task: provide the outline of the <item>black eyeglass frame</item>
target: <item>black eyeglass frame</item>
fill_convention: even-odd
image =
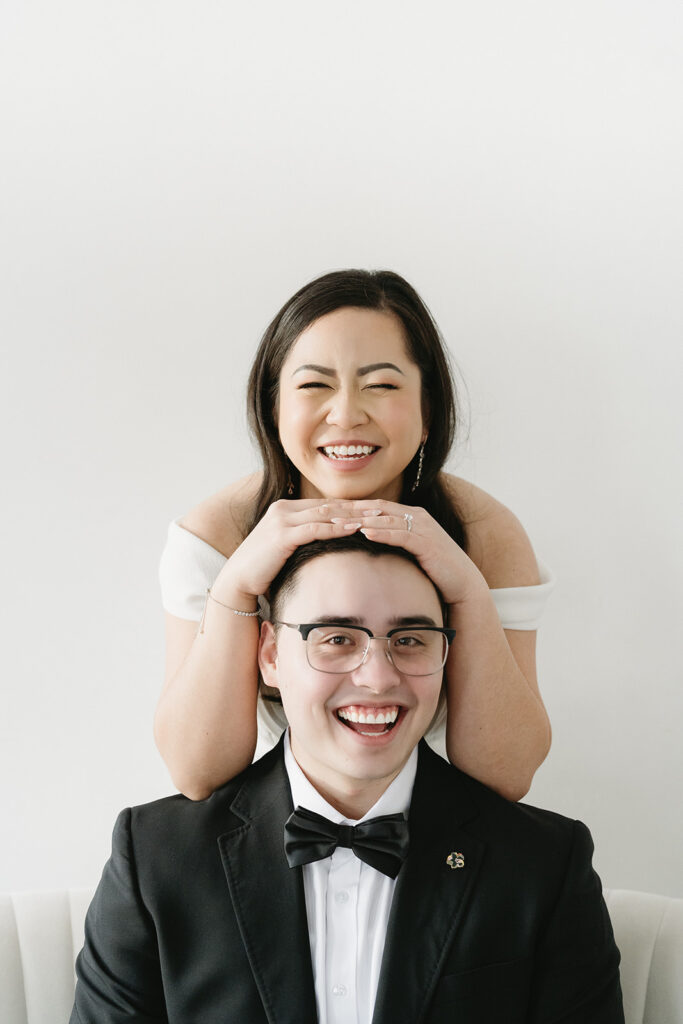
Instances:
[[[400,672],[405,675],[414,675],[397,667],[393,660],[389,643],[394,634],[408,632],[415,630],[437,632],[445,636],[447,642],[441,667],[445,665],[450,647],[456,635],[456,628],[451,628],[417,624],[413,626],[402,626],[391,629],[386,636],[376,635],[367,627],[347,623],[321,622],[298,624],[286,622],[282,620],[272,620],[273,625],[280,625],[298,630],[305,643],[313,629],[333,628],[351,629],[363,632],[368,636],[369,640],[375,639],[387,641],[386,653],[392,665]],[[315,670],[328,674],[339,674],[339,670],[330,670],[322,669],[310,663],[308,646],[306,643],[306,654],[309,665]],[[346,671],[355,671],[363,665],[370,649],[370,645],[368,641],[362,660],[355,668]],[[419,674],[425,676],[433,673]]]

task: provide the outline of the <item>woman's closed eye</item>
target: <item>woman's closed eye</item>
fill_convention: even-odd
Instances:
[[[297,390],[332,389],[332,385],[322,381],[310,381],[301,383],[297,386]],[[377,382],[364,385],[363,390],[368,390],[389,391],[398,390],[398,385],[387,382]]]

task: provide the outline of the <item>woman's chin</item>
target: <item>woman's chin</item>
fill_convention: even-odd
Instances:
[[[325,486],[321,484],[301,490],[301,497],[322,498],[335,500],[359,500],[385,497],[384,493],[380,493],[380,489],[370,484],[364,485],[357,478],[353,480],[334,480]]]
[[[301,477],[300,498],[317,498],[322,497],[343,500],[357,500],[379,498],[395,501],[400,499],[402,484],[402,477],[388,481],[375,473],[360,472],[356,473],[342,472],[311,474],[311,478]]]

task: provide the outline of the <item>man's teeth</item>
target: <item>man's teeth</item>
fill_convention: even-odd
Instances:
[[[338,710],[338,716],[342,719],[355,723],[364,724],[392,724],[396,721],[399,711],[398,707],[391,707],[378,712],[360,710],[342,709]]]
[[[369,455],[377,450],[377,446],[365,445],[342,445],[324,446],[323,450],[327,456],[332,458],[361,457]]]

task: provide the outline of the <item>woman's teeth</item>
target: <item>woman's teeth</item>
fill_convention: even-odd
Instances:
[[[344,445],[324,446],[322,450],[329,458],[346,458],[351,457],[360,458],[372,454],[377,450],[377,446],[365,445],[352,445]]]
[[[338,718],[355,723],[366,724],[393,724],[397,720],[399,710],[396,706],[374,712],[367,710],[354,710],[342,708],[338,712]]]

